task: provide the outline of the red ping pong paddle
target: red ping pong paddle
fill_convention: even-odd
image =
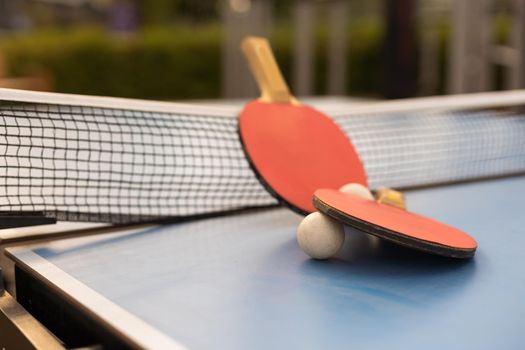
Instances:
[[[345,184],[353,182],[367,186],[366,174],[360,159],[347,135],[328,117],[311,107],[302,104],[291,95],[279,69],[267,40],[262,38],[248,37],[242,43],[241,47],[249,63],[261,91],[261,97],[257,100],[248,103],[241,112],[239,120],[239,130],[242,144],[251,166],[261,182],[271,194],[294,210],[303,214],[315,211],[312,201],[313,193],[320,188],[339,188]]]
[[[477,245],[476,241],[465,232],[437,221],[393,206],[380,203],[376,201],[361,198],[354,195],[330,189],[318,189],[315,193],[313,201],[314,206],[321,212],[346,225],[354,227],[365,232],[411,248],[447,257],[462,258],[470,258],[474,256]]]

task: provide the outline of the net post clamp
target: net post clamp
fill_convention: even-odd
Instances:
[[[46,225],[51,224],[56,224],[56,218],[47,216],[43,212],[37,211],[6,211],[4,212],[0,211],[0,229],[17,228],[32,226]]]
[[[4,282],[3,278],[2,267],[0,267],[0,296],[2,296],[4,294],[5,290]]]

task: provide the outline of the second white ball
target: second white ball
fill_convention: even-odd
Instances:
[[[371,192],[366,186],[356,183],[348,183],[340,188],[339,191],[350,194],[352,194],[364,199],[374,200],[374,197]]]

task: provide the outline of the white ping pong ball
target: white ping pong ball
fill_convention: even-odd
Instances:
[[[341,224],[327,216],[319,212],[314,212],[305,217],[298,226],[297,233],[297,239],[300,247],[306,254],[315,259],[327,259],[335,255],[340,250],[343,245],[345,237],[344,233],[344,229]]]
[[[343,186],[339,189],[339,191],[350,194],[352,194],[364,199],[375,200],[375,199],[370,190],[365,186],[361,184],[355,183],[350,183]]]

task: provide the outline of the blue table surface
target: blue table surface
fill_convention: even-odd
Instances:
[[[146,229],[134,234],[117,237],[102,237],[96,241],[71,247],[44,245],[34,251],[89,287],[184,345],[194,348],[256,349],[260,348],[451,349],[525,349],[525,207],[523,203],[525,192],[525,176],[407,192],[408,207],[412,210],[460,228],[474,236],[479,245],[475,258],[468,260],[447,259],[413,251],[348,229],[345,246],[335,259],[324,261],[310,260],[299,248],[295,239],[296,227],[302,217],[281,208]]]

